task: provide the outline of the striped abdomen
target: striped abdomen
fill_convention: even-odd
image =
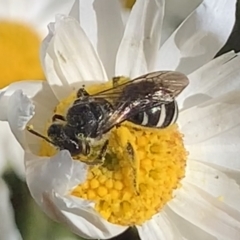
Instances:
[[[160,106],[154,107],[146,111],[138,113],[129,119],[128,120],[136,124],[148,127],[157,128],[164,128],[176,122],[178,115],[178,107],[176,101],[166,104],[161,104]]]

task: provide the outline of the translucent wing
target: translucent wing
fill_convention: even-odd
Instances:
[[[172,99],[177,97],[186,87],[189,83],[187,76],[179,72],[173,71],[158,71],[143,75],[139,77],[129,81],[121,84],[117,84],[111,88],[97,93],[90,96],[95,97],[99,97],[110,98],[114,99],[119,97],[125,89],[127,89],[129,85],[133,85],[130,89],[135,91],[130,95],[135,98],[135,95],[141,95],[145,96],[146,94],[155,92],[159,92],[158,96],[155,96],[160,100],[165,101],[166,97]],[[141,89],[137,84],[142,82],[147,89]]]
[[[103,127],[103,132],[107,131],[116,125],[128,119],[138,113],[157,106],[168,103],[174,100],[183,90],[187,86],[189,82],[188,78],[183,74],[178,72],[172,71],[159,71],[144,75],[122,84],[116,86],[110,89],[98,93],[92,96],[95,97],[103,97],[112,101],[114,106],[114,112],[109,118],[107,122]]]

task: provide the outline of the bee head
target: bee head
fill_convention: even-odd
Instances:
[[[88,155],[90,151],[90,147],[88,143],[82,139],[78,138],[78,133],[77,135],[76,129],[68,125],[65,125],[57,123],[53,123],[48,129],[47,134],[48,136],[56,147],[57,147],[61,150],[65,149],[69,151],[72,157],[80,154],[87,155]]]

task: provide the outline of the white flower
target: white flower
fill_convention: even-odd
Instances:
[[[119,7],[116,1],[111,1],[111,6],[104,1],[82,1],[80,9],[76,0],[75,5],[80,14],[76,10],[75,17],[79,17],[80,27],[77,21],[70,17],[58,16],[55,24],[50,24],[48,37],[44,41],[42,51],[42,61],[48,82],[22,82],[21,86],[25,94],[21,91],[16,91],[8,100],[8,120],[14,134],[25,150],[25,160],[28,185],[32,195],[36,201],[50,217],[66,225],[74,232],[82,237],[107,239],[117,235],[124,231],[126,227],[112,224],[103,219],[93,208],[93,203],[67,194],[75,186],[84,181],[86,174],[86,164],[77,161],[73,161],[68,151],[64,150],[50,158],[36,156],[39,150],[39,139],[26,132],[25,128],[30,118],[33,125],[43,132],[47,121],[52,115],[54,109],[58,102],[89,81],[106,81],[114,76],[123,75],[133,78],[142,74],[156,70],[177,70],[188,75],[191,84],[180,96],[178,100],[181,110],[178,122],[185,137],[185,146],[189,153],[187,164],[186,175],[182,182],[182,187],[176,191],[174,199],[168,202],[163,210],[141,226],[137,226],[141,239],[164,239],[168,240],[183,239],[211,239],[235,240],[239,239],[240,231],[239,146],[239,134],[240,84],[239,55],[232,52],[210,61],[226,41],[232,29],[234,22],[235,0],[205,0],[181,25],[160,48],[160,42],[164,5],[164,0],[138,0],[132,10],[125,28],[122,23]],[[3,96],[10,95],[7,90]]]

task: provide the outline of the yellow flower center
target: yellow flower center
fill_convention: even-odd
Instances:
[[[0,55],[1,82],[0,87],[2,88],[8,85],[13,82],[21,80],[32,79],[44,79],[44,75],[41,68],[40,64],[39,55],[39,49],[41,41],[38,35],[27,26],[13,22],[0,22],[0,49],[1,57]]]
[[[162,209],[165,204],[173,197],[173,190],[180,186],[179,181],[184,177],[187,154],[183,144],[182,135],[179,131],[176,124],[164,129],[145,128],[125,121],[121,126],[110,130],[108,152],[103,165],[90,167],[86,181],[75,188],[71,194],[77,197],[93,201],[95,204],[95,209],[107,220],[112,223],[128,226],[138,224],[140,225]],[[64,114],[67,108],[76,98],[76,92],[56,107],[55,113],[60,114]],[[42,142],[40,155],[45,156],[52,156],[56,150],[46,142]],[[111,82],[92,86],[86,89],[91,94],[107,89],[111,86]],[[134,152],[134,157],[129,153],[128,144],[130,143]]]

